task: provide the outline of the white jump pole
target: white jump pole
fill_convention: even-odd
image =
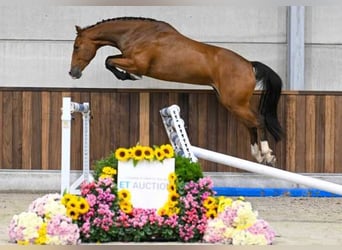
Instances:
[[[89,103],[82,103],[71,102],[71,97],[63,97],[62,118],[62,136],[61,169],[61,194],[66,191],[76,194],[80,194],[78,188],[84,181],[89,182],[94,179],[90,173],[90,131],[89,127],[90,119],[90,112]],[[82,113],[83,127],[83,172],[81,176],[70,186],[70,166],[71,138],[71,122],[72,118],[71,113]]]
[[[225,165],[241,169],[247,171],[269,176],[280,179],[299,184],[340,195],[342,195],[342,185],[298,174],[275,168],[249,161],[227,155],[204,149],[191,145],[185,132],[184,126],[184,122],[179,122],[179,113],[180,109],[177,105],[173,105],[168,108],[165,108],[160,111],[166,131],[173,146],[176,150],[180,151],[180,148],[185,147],[182,145],[187,145],[187,148],[182,150],[184,155],[193,159],[192,154],[196,157],[206,160]],[[181,144],[179,142],[181,141],[185,141]],[[182,131],[181,135],[178,131]],[[183,127],[180,129],[176,128]]]
[[[337,184],[319,179],[294,173],[260,164],[253,162],[226,155],[194,146],[190,146],[191,151],[193,152],[196,157],[213,162],[238,168],[246,171],[253,172],[258,174],[265,175],[295,183],[330,192],[336,194],[342,195],[342,185]]]
[[[62,129],[61,146],[62,144],[61,151],[61,193],[62,195],[64,191],[69,191],[70,179],[70,156],[71,134],[71,98],[69,97],[64,97],[63,100],[62,114],[61,118],[62,122]]]

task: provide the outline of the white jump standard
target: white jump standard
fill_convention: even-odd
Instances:
[[[79,192],[78,187],[85,181],[90,182],[94,179],[90,173],[90,131],[89,127],[90,119],[90,110],[89,103],[80,103],[72,102],[70,97],[64,97],[63,100],[62,114],[61,118],[62,122],[62,128],[61,151],[61,194],[66,191],[71,193],[78,194]],[[82,113],[83,127],[83,172],[81,176],[70,186],[70,166],[71,138],[71,128],[72,114],[75,113]]]
[[[180,109],[177,105],[173,105],[160,111],[162,120],[170,141],[176,152],[190,158],[194,161],[197,161],[197,157],[202,159],[248,171],[281,179],[321,190],[340,195],[342,195],[342,185],[298,174],[268,166],[223,154],[193,146],[190,143],[184,127],[184,122],[179,116]]]

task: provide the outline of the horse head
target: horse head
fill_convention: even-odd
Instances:
[[[84,69],[96,55],[97,46],[96,45],[86,34],[79,26],[76,26],[77,36],[74,42],[72,57],[71,63],[71,67],[69,73],[69,74],[72,78],[77,79],[81,77],[82,76],[82,72]]]

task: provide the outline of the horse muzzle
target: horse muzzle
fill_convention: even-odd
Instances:
[[[70,71],[69,70],[69,75],[74,79],[79,79],[82,75],[82,73],[80,69],[76,67],[72,67]]]

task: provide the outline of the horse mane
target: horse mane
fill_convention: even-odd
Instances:
[[[86,27],[81,30],[84,30],[89,29],[94,27],[100,24],[107,23],[107,22],[122,21],[136,20],[145,21],[155,22],[159,22],[158,20],[150,18],[142,17],[115,17],[117,18],[103,19],[103,20],[96,23],[92,25]]]

